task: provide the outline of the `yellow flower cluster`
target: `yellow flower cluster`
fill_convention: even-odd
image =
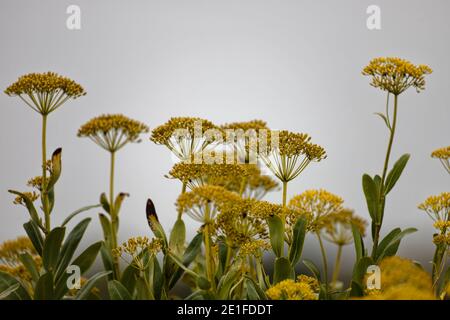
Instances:
[[[425,89],[425,75],[432,73],[432,69],[425,65],[419,65],[417,66],[406,60],[395,57],[382,57],[373,59],[362,71],[363,75],[372,77],[371,85],[382,90],[387,91],[395,95],[399,95],[410,87],[414,87],[418,93],[419,92]]]
[[[171,177],[178,179],[189,186],[191,188],[207,184],[212,185],[220,185],[225,186],[230,182],[237,178],[244,178],[249,174],[244,165],[238,164],[229,164],[225,163],[217,164],[216,163],[210,164],[200,164],[185,162],[182,162],[175,164],[169,173]]]
[[[66,95],[75,98],[79,97],[86,94],[82,86],[70,79],[59,75],[57,73],[49,72],[44,73],[32,73],[21,76],[16,82],[11,85],[5,90],[5,94],[10,96],[37,93],[51,93],[60,90]]]
[[[78,133],[78,137],[88,137],[97,144],[106,150],[111,152],[115,152],[129,142],[139,142],[138,138],[140,134],[148,132],[148,127],[144,124],[120,114],[106,114],[92,119],[79,128]]]
[[[35,111],[43,115],[47,115],[57,109],[69,99],[75,99],[86,94],[82,86],[70,79],[51,72],[45,73],[33,73],[22,76],[14,83],[7,88],[4,92],[10,96],[17,96]]]
[[[32,178],[27,181],[27,186],[34,188],[37,190],[41,191],[42,187],[43,180],[42,176],[37,176]],[[47,179],[48,181],[48,178]]]
[[[293,197],[289,202],[288,207],[303,216],[308,217],[309,222],[308,229],[311,231],[317,232],[327,226],[329,226],[332,221],[330,218],[331,214],[335,214],[340,213],[342,219],[344,207],[343,209],[343,199],[340,197],[323,189],[317,190],[307,190],[301,194]],[[339,215],[335,215],[334,218],[339,218]]]
[[[227,129],[234,130],[242,130],[245,132],[248,130],[267,130],[269,129],[266,122],[262,120],[253,120],[249,121],[243,122],[238,122],[228,123],[221,126],[222,129],[227,130]]]
[[[27,237],[19,237],[13,240],[8,240],[0,244],[0,260],[7,261],[20,261],[19,258],[20,254],[24,253],[28,253],[31,255],[37,254],[29,238]]]
[[[235,203],[239,203],[241,199],[236,193],[229,191],[219,186],[205,185],[203,186],[195,187],[190,192],[186,192],[180,195],[177,200],[176,205],[179,212],[185,213],[195,220],[204,223],[210,223],[220,209],[227,205],[232,205]]]
[[[39,194],[33,191],[34,192],[25,192],[24,191],[23,196],[18,196],[14,199],[13,204],[17,205],[21,205],[26,206],[25,199],[29,200],[32,202],[36,201],[39,197]]]
[[[252,240],[248,241],[241,245],[239,251],[238,256],[243,259],[244,259],[250,256],[258,258],[262,258],[262,252],[270,249],[271,247],[270,243],[268,241],[260,239],[256,239],[258,240]]]
[[[34,261],[38,269],[40,269],[42,265],[41,258],[37,254],[37,253],[28,237],[19,237],[13,240],[8,240],[0,244],[0,271],[7,273],[17,278],[27,282],[30,282],[32,278],[30,274],[22,263],[20,259],[20,254],[28,253]]]
[[[255,215],[252,209],[257,200],[241,199],[221,206],[220,211],[214,223],[214,230],[216,230],[217,235],[224,235],[226,238],[227,244],[232,247],[240,247],[246,244],[248,246],[255,241],[268,238],[268,231],[266,221],[258,215]]]
[[[313,279],[309,277],[304,276],[300,276],[297,280],[297,282],[291,279],[283,280],[267,290],[266,293],[269,299],[274,300],[317,300],[318,298],[317,290],[318,286],[317,282]]]
[[[436,150],[432,152],[431,157],[434,158],[439,159],[442,164],[448,173],[450,173],[450,146],[442,148]]]
[[[196,133],[195,128],[196,125],[201,125],[202,131],[198,133],[203,134],[205,130],[214,129],[219,129],[213,123],[207,120],[195,117],[173,117],[164,124],[153,129],[151,135],[150,140],[157,144],[161,144],[165,145],[173,136],[177,134],[178,130],[183,129],[187,132],[189,138],[193,138]]]
[[[143,251],[146,250],[150,253],[154,255],[161,251],[162,247],[162,243],[160,239],[155,239],[157,238],[151,240],[147,237],[134,237],[129,239],[125,242],[119,247],[114,249],[114,255],[117,257],[121,257],[124,253],[134,257],[138,255]]]
[[[433,151],[431,155],[432,158],[445,159],[449,159],[450,157],[450,146],[448,146],[446,147],[440,148]]]
[[[365,297],[368,299],[391,300],[428,300],[435,299],[433,292],[431,276],[420,267],[410,260],[394,256],[383,259],[379,265],[381,272],[381,290],[376,294]]]
[[[268,147],[272,147],[278,152],[280,156],[294,157],[304,155],[311,161],[319,161],[326,158],[326,152],[321,146],[314,144],[310,142],[311,138],[308,134],[302,133],[295,133],[284,130],[282,131],[274,131],[270,132],[270,139],[277,139],[274,137],[278,136],[278,146],[276,142],[274,146],[268,145]]]
[[[434,221],[448,221],[450,217],[449,218],[450,208],[450,192],[444,192],[438,195],[428,197],[425,201],[418,206],[419,209],[425,211],[430,217]]]

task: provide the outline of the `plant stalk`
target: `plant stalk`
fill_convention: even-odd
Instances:
[[[44,214],[45,216],[45,228],[47,236],[50,233],[51,229],[50,212],[48,200],[47,187],[47,171],[46,142],[47,120],[47,114],[43,114],[42,119],[42,177],[41,194]]]
[[[322,256],[323,264],[324,277],[325,287],[325,299],[328,299],[328,266],[327,257],[324,245],[319,231],[316,233],[319,243]]]
[[[334,285],[337,281],[338,280],[340,271],[341,263],[342,250],[343,248],[342,244],[339,244],[338,246],[337,253],[336,257],[335,264],[332,277],[332,284]]]
[[[119,214],[115,211],[114,204],[114,184],[115,162],[115,152],[112,150],[110,160],[110,186],[109,190],[110,202],[111,227],[111,255],[113,259],[113,273],[116,280],[120,280],[119,258],[112,254],[112,250],[118,247],[117,232],[118,228],[117,227],[118,219],[117,214]]]
[[[375,259],[377,252],[378,248],[379,236],[381,228],[384,215],[385,205],[385,201],[384,186],[387,174],[391,152],[395,134],[396,128],[397,119],[398,101],[398,95],[394,95],[394,106],[393,119],[391,124],[390,135],[384,164],[381,182],[381,186],[380,195],[381,195],[380,202],[380,211],[381,209],[380,221],[375,222],[374,235],[372,253],[372,258]],[[385,117],[389,117],[388,113]]]

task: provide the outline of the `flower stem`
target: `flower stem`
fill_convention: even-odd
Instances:
[[[287,197],[287,181],[283,181],[283,194],[282,203],[283,207],[286,207]]]
[[[394,138],[396,127],[397,119],[398,99],[398,95],[394,95],[394,107],[393,118],[390,130],[390,135],[386,154],[381,182],[380,193],[381,196],[380,201],[380,208],[381,212],[379,221],[375,221],[374,231],[374,235],[372,253],[372,258],[375,258],[377,253],[378,248],[379,236],[384,215],[385,205],[385,201],[384,186],[388,168]],[[389,117],[388,113],[386,116]]]
[[[47,171],[46,142],[47,120],[47,114],[44,114],[42,118],[42,177],[41,194],[43,206],[43,209],[45,217],[45,226],[46,234],[48,235],[51,229],[50,213],[48,200],[47,189]]]
[[[210,234],[210,209],[208,205],[205,211],[205,223],[203,231],[204,232],[203,237],[204,235],[205,253],[205,260],[207,277],[210,282],[211,286],[212,289],[215,290],[214,271],[214,265],[212,253]]]
[[[334,285],[337,281],[339,276],[341,264],[341,259],[343,246],[340,244],[339,243],[338,248],[335,263],[335,264],[332,277],[332,284]]]
[[[119,262],[118,257],[112,254],[113,249],[117,248],[118,244],[117,237],[117,232],[118,228],[117,227],[118,219],[117,214],[119,214],[115,211],[114,204],[114,184],[115,162],[115,152],[111,152],[110,163],[110,186],[109,190],[110,200],[110,204],[111,226],[111,254],[113,258],[113,271],[115,279],[119,279],[120,275]]]
[[[183,181],[181,194],[184,194],[186,192],[187,184],[188,183],[184,182]],[[182,211],[178,212],[178,219],[181,220],[182,218],[182,212],[180,212]]]
[[[328,266],[327,257],[323,242],[319,232],[320,231],[316,232],[316,233],[319,243],[322,256],[323,264],[324,277],[325,287],[325,299],[328,299]]]

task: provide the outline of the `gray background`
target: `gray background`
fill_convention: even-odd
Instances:
[[[383,124],[373,113],[384,109],[385,94],[369,86],[369,79],[361,76],[361,69],[371,58],[379,56],[400,56],[417,63],[429,64],[435,71],[427,80],[427,90],[418,95],[412,89],[400,97],[399,125],[393,152],[394,160],[407,151],[412,157],[398,185],[390,195],[385,218],[384,233],[396,226],[420,228],[401,245],[400,253],[428,264],[432,256],[432,222],[416,206],[429,195],[448,190],[449,178],[436,160],[429,158],[433,149],[449,144],[450,46],[448,41],[450,2],[446,0],[420,1],[403,0],[289,1],[234,0],[182,1],[41,1],[1,0],[0,5],[0,88],[4,89],[22,74],[51,70],[73,78],[84,86],[89,95],[65,105],[49,117],[48,150],[62,146],[64,172],[57,189],[57,201],[52,223],[60,223],[72,210],[96,202],[100,193],[108,189],[108,154],[88,140],[75,137],[78,127],[90,118],[103,113],[121,113],[143,121],[153,128],[173,116],[200,116],[217,123],[258,119],[265,119],[272,128],[307,132],[328,151],[328,159],[318,164],[313,164],[296,180],[290,184],[289,196],[311,188],[325,188],[344,197],[347,205],[368,219],[361,187],[361,175],[365,172],[373,174],[381,171],[387,142],[387,132]],[[12,196],[5,191],[10,188],[22,190],[28,178],[40,174],[40,117],[17,99],[0,94],[0,129],[0,241],[23,234],[21,225],[28,219],[25,209],[12,205]],[[173,204],[180,189],[179,183],[163,178],[172,165],[169,150],[150,142],[146,136],[141,144],[128,146],[118,154],[116,190],[132,193],[121,211],[120,239],[124,240],[133,235],[150,235],[143,211],[147,197],[153,198],[165,229],[170,229],[176,215]],[[382,12],[382,31],[369,31],[366,27],[366,7],[371,4],[380,5]],[[82,30],[73,32],[66,28],[66,6],[78,4],[82,11]],[[96,217],[89,228],[85,243],[102,238]],[[318,248],[314,239],[308,239],[304,256],[318,261]],[[351,266],[353,251],[350,247],[345,250],[345,265]],[[191,235],[199,225],[189,221]],[[271,195],[269,199],[279,201],[280,193]]]

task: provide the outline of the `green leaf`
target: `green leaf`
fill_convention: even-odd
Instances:
[[[36,224],[33,220],[30,220],[30,221],[24,224],[23,226],[34,247],[39,255],[42,256],[43,252],[43,245],[44,241],[41,232]]]
[[[303,262],[303,263],[318,281],[321,282],[321,274],[318,267],[316,266],[314,262],[308,259],[304,259]]]
[[[388,129],[391,130],[391,128],[389,124],[389,122],[386,116],[382,113],[377,112],[377,113],[374,114],[377,115],[378,115],[385,123]]]
[[[67,267],[72,259],[75,252],[92,218],[87,218],[78,223],[70,233],[64,243],[61,250],[60,257],[58,261],[58,266],[56,276],[56,280],[60,277],[62,273],[65,273]]]
[[[372,219],[372,221],[376,221],[379,222],[379,212],[378,208],[379,204],[379,190],[376,185],[374,181],[369,175],[365,174],[364,173],[362,180],[363,189],[365,196],[369,213]]]
[[[49,271],[41,276],[37,282],[34,294],[34,299],[37,300],[54,300],[54,282],[53,275],[51,271]]]
[[[71,264],[79,267],[81,275],[87,272],[91,267],[95,261],[99,251],[104,242],[100,241],[93,244],[83,251]],[[67,280],[69,277],[71,275],[66,272],[61,275],[56,284],[55,295],[56,299],[61,299],[68,290],[67,284]]]
[[[92,289],[104,278],[108,276],[111,272],[112,271],[103,271],[96,274],[90,278],[80,290],[74,299],[79,300],[86,300],[89,296]]]
[[[13,190],[8,190],[9,193],[16,195],[22,198],[28,211],[31,218],[35,223],[38,226],[42,229],[44,229],[35,207],[32,201],[24,194],[20,192]]]
[[[0,271],[0,292],[6,296],[0,298],[0,300],[32,300],[26,289],[21,285],[19,281],[12,276],[7,273]],[[12,290],[12,287],[17,287],[15,286],[19,285],[18,289]]]
[[[218,299],[223,300],[229,299],[231,297],[229,296],[231,289],[231,287],[239,280],[240,276],[240,272],[239,268],[237,264],[234,264],[230,269],[219,281],[217,288]]]
[[[396,228],[392,230],[391,230],[379,243],[376,255],[376,261],[379,261],[378,257],[382,254],[381,253],[385,251],[387,247],[392,241],[401,231],[401,229],[400,228]]]
[[[157,258],[153,256],[153,267],[154,265],[153,272],[153,290],[155,299],[161,299],[161,298],[163,294],[164,276]]]
[[[359,230],[356,226],[352,224],[352,232],[354,240],[355,252],[356,259],[357,261],[362,258],[365,254],[365,251],[363,239],[361,234]]]
[[[53,152],[51,160],[52,164],[52,173],[50,177],[49,182],[47,186],[47,190],[52,190],[54,186],[60,177],[61,173],[62,164],[61,159],[62,154],[62,150],[63,149],[59,148]]]
[[[61,225],[61,227],[63,227],[67,225],[73,218],[79,214],[101,206],[100,204],[95,204],[97,205],[92,205],[83,207],[73,212],[65,219]]]
[[[138,277],[136,283],[136,300],[154,300],[154,298],[152,292],[148,286],[145,280],[142,277]]]
[[[107,197],[105,193],[102,193],[100,196],[100,203],[103,208],[104,209],[106,213],[110,214],[110,205]]]
[[[122,193],[124,192],[120,193],[119,193],[116,198],[114,203],[114,207],[115,215],[117,215],[118,216],[124,199],[127,197],[129,197],[129,194],[127,193]]]
[[[397,161],[394,165],[392,169],[387,176],[385,183],[384,191],[385,195],[387,195],[395,185],[402,173],[411,155],[407,154],[403,154]]]
[[[377,260],[380,261],[385,257],[395,255],[398,249],[401,239],[407,235],[415,232],[418,230],[415,228],[407,228],[394,236],[387,245],[384,250],[381,250],[379,256],[378,254]]]
[[[132,294],[134,292],[136,284],[136,278],[138,274],[138,270],[132,265],[130,265],[125,268],[123,272],[120,280],[122,284],[128,291],[128,292]]]
[[[181,219],[177,219],[177,220],[174,225],[170,235],[169,246],[176,254],[180,254],[183,250],[186,238],[186,229],[184,221]]]
[[[280,257],[275,259],[274,269],[273,284],[275,284],[283,280],[289,279],[293,279],[295,278],[294,271],[288,259],[287,259],[283,257]]]
[[[107,247],[105,243],[103,243],[100,250],[101,256],[101,257],[105,270],[114,271],[113,260],[110,249]]]
[[[65,232],[65,227],[56,227],[49,233],[44,243],[43,254],[43,265],[47,271],[52,271],[56,270],[57,264],[59,257],[62,242],[64,238]]]
[[[361,297],[364,295],[364,291],[361,284],[358,283],[352,280],[351,282],[350,297]]]
[[[111,223],[107,216],[103,214],[99,214],[99,218],[101,226],[103,231],[104,237],[105,242],[109,245],[109,243],[111,240]]]
[[[278,216],[272,216],[267,219],[268,225],[269,227],[270,239],[273,251],[277,257],[281,257],[283,253],[284,249],[284,226],[281,220]]]
[[[132,298],[129,292],[128,291],[119,281],[115,280],[110,280],[108,283],[108,289],[109,295],[111,300],[132,300]]]
[[[32,278],[33,281],[37,282],[39,278],[39,273],[38,269],[34,260],[28,252],[26,252],[19,255],[19,258],[22,263],[30,274]]]
[[[357,262],[355,267],[353,271],[352,278],[356,282],[361,284],[369,266],[374,264],[374,263],[371,257],[363,257]]]
[[[306,233],[307,221],[303,218],[299,218],[295,224],[293,230],[293,237],[292,242],[289,249],[289,260],[293,269],[300,259],[302,252]]]
[[[163,249],[164,251],[167,247],[168,243],[167,241],[167,237],[163,228],[159,221],[153,201],[150,199],[147,200],[146,211],[146,215],[149,226],[152,231],[156,237],[163,241]]]
[[[183,256],[183,266],[188,267],[201,251],[203,233],[198,233],[191,241],[187,248],[186,248],[185,252]],[[169,284],[169,289],[173,287],[181,277],[183,275],[184,271],[182,268],[178,268],[171,278]]]
[[[254,280],[250,277],[246,277],[245,286],[246,284],[247,292],[247,298],[250,300],[266,300],[268,299],[265,293]]]

